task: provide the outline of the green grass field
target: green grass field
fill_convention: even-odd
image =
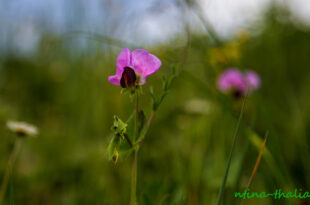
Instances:
[[[310,191],[310,166],[309,162],[310,128],[310,29],[298,26],[288,21],[279,20],[277,11],[272,10],[266,14],[264,23],[259,32],[244,31],[231,40],[210,41],[209,36],[190,33],[188,41],[177,38],[169,43],[144,48],[157,56],[162,62],[162,66],[156,74],[148,77],[140,99],[140,107],[148,118],[152,111],[150,87],[154,90],[154,94],[158,99],[162,92],[162,78],[171,76],[175,67],[179,70],[156,114],[139,150],[137,173],[137,205],[209,205],[216,204],[242,104],[242,99],[236,100],[231,96],[220,92],[216,85],[217,78],[226,68],[237,67],[241,70],[251,69],[257,72],[261,79],[261,87],[248,96],[239,129],[223,197],[223,204],[240,204],[242,200],[234,198],[236,192],[243,192],[246,188],[263,143],[265,132],[269,133],[262,159],[250,187],[251,191],[271,193],[280,188],[285,192],[292,191],[296,188]],[[107,148],[113,133],[110,128],[113,124],[113,116],[117,115],[124,121],[131,115],[135,107],[135,102],[128,93],[121,93],[121,88],[110,84],[106,78],[115,73],[116,59],[120,51],[125,47],[136,48],[123,42],[118,44],[104,37],[88,39],[89,44],[97,46],[79,51],[64,45],[77,36],[50,36],[46,34],[40,43],[39,48],[33,55],[24,57],[8,52],[0,57],[0,183],[4,175],[10,154],[17,138],[5,125],[8,120],[26,121],[37,126],[40,132],[38,137],[24,138],[7,187],[3,204],[18,205],[49,205],[60,204],[121,205],[130,204],[132,155],[119,158],[116,164],[108,159]],[[308,204],[309,199],[278,199],[268,198],[260,199],[255,198],[244,200],[243,204],[300,204]]]

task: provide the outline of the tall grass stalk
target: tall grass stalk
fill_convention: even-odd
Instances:
[[[259,165],[261,161],[261,159],[263,155],[266,143],[269,133],[269,132],[268,130],[265,134],[264,140],[262,144],[261,149],[260,148],[259,154],[256,161],[250,177],[246,188],[245,190],[248,190],[250,187],[255,175],[256,175],[257,170]],[[243,205],[244,200],[241,200],[241,201],[240,205]]]
[[[2,205],[4,200],[8,184],[12,171],[14,165],[17,158],[17,157],[22,145],[22,140],[24,139],[17,138],[14,144],[14,146],[9,158],[9,159],[5,172],[1,187],[0,192],[0,205]]]
[[[222,182],[219,192],[217,203],[217,205],[220,205],[222,201],[225,187],[229,171],[231,163],[232,157],[232,156],[236,142],[238,134],[239,129],[243,115],[244,111],[244,109],[247,97],[248,94],[246,93],[245,97],[244,97],[240,113],[236,127],[234,132],[233,141],[229,156],[226,166],[225,173]]]
[[[262,158],[266,143],[269,133],[269,132],[268,130],[265,134],[264,140],[260,150],[254,167],[251,174],[250,178],[248,182],[246,190],[247,189],[250,187],[250,186],[253,180],[256,173],[261,160],[261,158]]]

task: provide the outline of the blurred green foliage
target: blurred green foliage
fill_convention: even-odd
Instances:
[[[225,192],[224,204],[239,204],[240,200],[234,199],[234,192],[243,190],[246,186],[258,154],[264,133],[269,130],[270,134],[262,161],[252,184],[251,190],[271,192],[278,188],[291,192],[296,188],[310,189],[309,145],[310,127],[310,29],[295,25],[283,17],[281,12],[271,10],[266,16],[262,30],[254,35],[244,32],[234,39],[215,45],[210,43],[207,36],[192,35],[187,53],[187,61],[158,110],[140,151],[138,169],[138,183],[137,188],[139,204],[156,205],[163,204],[215,204],[223,175],[241,102],[219,92],[216,87],[217,76],[225,69],[231,67],[254,70],[262,77],[262,87],[249,97],[234,154]],[[0,176],[3,176],[9,154],[15,139],[5,127],[6,120],[25,120],[38,126],[40,130],[40,137],[26,139],[10,182],[5,203],[30,205],[45,204],[104,204],[115,205],[128,204],[130,192],[130,160],[119,160],[116,165],[109,161],[106,150],[113,133],[110,129],[113,123],[113,117],[115,113],[122,119],[127,119],[134,108],[134,103],[127,94],[120,94],[121,89],[109,83],[106,78],[115,72],[115,62],[120,48],[105,43],[103,50],[87,51],[76,53],[64,46],[66,39],[47,36],[42,39],[39,50],[32,57],[22,57],[8,54],[0,58],[0,126],[1,135],[0,152]],[[153,88],[155,95],[160,95],[163,76],[169,76],[173,67],[178,66],[184,61],[184,47],[175,47],[173,43],[154,47],[148,49],[162,60],[163,66],[156,75],[150,76],[144,88],[140,103],[147,116],[151,114],[152,106],[149,90]],[[295,199],[288,200],[252,199],[245,204],[307,204]]]

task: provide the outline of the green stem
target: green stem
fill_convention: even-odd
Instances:
[[[138,123],[139,107],[139,96],[137,92],[136,95],[136,100],[135,115],[135,129],[134,142],[135,142],[138,136],[137,137],[138,131]]]
[[[155,111],[152,111],[151,115],[148,121],[147,127],[147,131],[150,127],[152,122],[155,115]]]
[[[135,148],[133,162],[132,167],[132,171],[131,186],[131,190],[130,205],[136,205],[136,193],[137,175],[137,164],[138,150],[136,149]],[[137,93],[136,95],[136,103],[135,128],[134,143],[135,143],[138,133],[138,123],[139,101],[139,97]]]
[[[226,166],[225,172],[220,189],[218,197],[217,205],[220,205],[222,200],[225,187],[228,175],[231,162],[232,158],[232,156],[236,141],[240,125],[243,115],[245,105],[247,97],[247,94],[246,94],[243,100],[243,104],[242,105],[240,114],[238,120],[235,130],[233,139],[233,143],[231,148],[228,160]]]
[[[138,150],[135,150],[134,153],[134,157],[132,167],[132,173],[131,190],[131,194],[130,205],[136,205],[136,191],[137,175],[137,162]]]
[[[14,164],[17,158],[17,156],[21,147],[22,143],[22,139],[17,138],[14,144],[14,146],[9,158],[8,164],[6,168],[4,176],[1,187],[0,192],[0,205],[2,205],[4,199],[8,184],[9,180],[13,167]]]
[[[124,136],[127,142],[132,149],[133,145],[129,137],[125,132],[124,135]]]

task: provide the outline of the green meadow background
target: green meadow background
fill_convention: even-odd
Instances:
[[[187,31],[185,39],[178,36],[168,43],[144,47],[161,59],[163,64],[159,71],[147,79],[141,98],[141,107],[149,117],[151,110],[151,103],[149,89],[153,87],[155,95],[161,95],[162,77],[171,75],[172,67],[178,67],[180,72],[155,116],[153,123],[139,152],[138,167],[137,200],[139,205],[210,205],[216,203],[242,102],[219,92],[216,86],[217,77],[226,68],[237,67],[242,70],[251,69],[259,74],[262,81],[261,88],[249,95],[233,156],[224,196],[223,204],[240,204],[241,200],[234,198],[234,192],[243,191],[246,187],[267,130],[269,135],[263,157],[251,186],[252,191],[273,193],[278,187],[285,191],[292,191],[296,188],[301,188],[305,191],[310,191],[310,147],[310,28],[285,19],[286,11],[272,8],[265,15],[263,23],[255,26],[253,31],[241,31],[234,37],[228,40]],[[134,101],[126,94],[120,94],[121,88],[108,83],[107,77],[115,72],[117,55],[125,47],[136,49],[135,45],[120,42],[110,37],[98,35],[76,33],[58,36],[52,36],[47,33],[41,38],[38,49],[29,56],[16,55],[13,51],[4,52],[0,57],[0,179],[1,181],[16,137],[6,128],[6,120],[17,120],[26,121],[38,126],[40,133],[38,137],[25,139],[10,180],[4,204],[27,205],[81,204],[100,205],[129,205],[131,166],[131,158],[120,159],[116,165],[107,160],[106,150],[108,143],[112,136],[111,128],[114,114],[126,121],[134,108]],[[243,204],[308,204],[310,200],[276,200],[268,198],[246,200]],[[79,51],[68,44],[78,37],[84,36],[90,47]]]

